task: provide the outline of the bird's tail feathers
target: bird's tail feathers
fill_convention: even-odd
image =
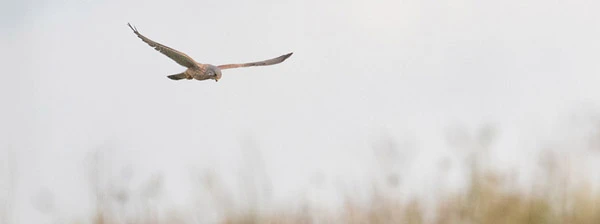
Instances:
[[[169,79],[176,80],[186,79],[188,77],[184,74],[186,73],[178,73],[180,74],[176,74],[167,76]]]

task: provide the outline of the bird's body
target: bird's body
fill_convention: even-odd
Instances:
[[[169,76],[168,77],[175,80],[184,79],[189,79],[204,80],[213,78],[214,74],[216,74],[218,69],[219,74],[221,70],[217,67],[212,65],[206,64],[198,64],[194,67],[186,69],[183,73],[181,73]],[[214,73],[210,72],[211,70],[215,72]]]
[[[291,56],[294,53],[290,53],[271,59],[262,61],[239,64],[230,64],[215,66],[216,65],[198,63],[187,55],[174,49],[153,41],[142,35],[133,27],[128,22],[128,25],[141,40],[181,65],[188,68],[184,72],[168,76],[167,77],[173,80],[190,79],[202,80],[213,79],[218,82],[222,75],[221,70],[233,68],[257,66],[263,66],[277,64],[282,62]]]

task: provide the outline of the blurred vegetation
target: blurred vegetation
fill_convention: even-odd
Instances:
[[[346,204],[343,211],[337,214],[328,214],[324,216],[315,216],[316,214],[268,214],[264,215],[248,214],[225,217],[223,223],[367,223],[400,223],[413,224],[424,223],[445,224],[472,223],[503,224],[538,223],[557,224],[568,223],[595,224],[600,223],[600,195],[592,189],[590,184],[583,184],[570,190],[555,185],[563,185],[565,180],[555,176],[546,178],[557,181],[545,188],[536,187],[535,191],[527,193],[515,189],[510,179],[494,171],[484,171],[474,166],[467,187],[462,191],[444,195],[436,202],[433,214],[429,218],[426,214],[426,208],[417,200],[402,201],[386,198],[384,192],[374,192],[372,200],[368,205],[354,204]],[[326,218],[314,219],[310,217],[324,217]],[[547,172],[549,176],[554,172]]]
[[[490,149],[496,132],[493,127],[485,126],[473,134],[463,131],[453,131],[448,142],[461,150],[466,155],[461,161],[466,168],[467,183],[461,190],[441,193],[432,192],[436,199],[433,205],[427,205],[418,199],[404,199],[386,196],[398,186],[397,174],[387,164],[379,164],[384,168],[380,171],[384,176],[383,187],[375,187],[368,203],[358,203],[348,199],[341,209],[335,212],[314,209],[306,202],[298,202],[301,209],[289,211],[271,211],[267,212],[257,209],[262,202],[253,202],[250,207],[241,211],[232,208],[231,195],[227,195],[216,176],[210,173],[201,177],[200,185],[205,187],[213,200],[212,205],[222,211],[213,223],[225,223],[229,224],[244,223],[402,223],[412,224],[423,223],[441,224],[468,223],[504,224],[537,223],[559,224],[566,223],[600,224],[600,194],[595,190],[592,183],[572,181],[569,172],[569,163],[562,159],[560,154],[550,150],[542,151],[536,164],[540,171],[531,183],[529,191],[517,185],[514,175],[503,173],[487,166]],[[116,223],[207,223],[200,218],[193,220],[172,215],[165,218],[155,216],[139,217],[135,220],[119,220],[99,210],[94,221],[95,224]],[[375,154],[380,156],[378,163],[396,163],[388,158],[400,157],[409,158],[399,148],[392,138],[381,140],[380,147],[375,147]],[[443,167],[447,168],[448,164],[442,163]]]
[[[265,210],[260,208],[269,203],[268,189],[270,184],[259,150],[255,147],[244,149],[250,161],[245,161],[246,165],[242,166],[241,188],[247,202],[245,207],[236,205],[233,193],[228,191],[224,183],[216,173],[206,172],[194,175],[197,184],[193,187],[204,195],[191,195],[196,201],[217,212],[208,214],[201,208],[186,208],[182,211],[161,208],[160,201],[163,183],[162,175],[157,175],[138,185],[127,184],[132,174],[122,171],[124,179],[106,178],[105,169],[114,169],[114,164],[104,164],[103,154],[97,153],[90,158],[90,181],[95,199],[95,212],[88,219],[69,222],[102,224],[125,223],[225,223],[229,224],[246,223],[385,223],[477,224],[481,223],[494,224],[547,223],[600,224],[600,190],[594,180],[584,178],[580,181],[574,178],[573,165],[564,153],[574,153],[543,149],[536,160],[531,162],[537,171],[523,187],[513,173],[490,168],[489,163],[493,144],[497,132],[492,126],[485,126],[472,133],[462,130],[453,130],[448,136],[448,144],[457,149],[457,154],[463,154],[457,165],[442,159],[439,165],[441,176],[451,167],[464,166],[462,175],[466,177],[466,183],[457,190],[445,190],[442,182],[433,182],[439,189],[432,192],[433,204],[418,198],[405,198],[391,195],[403,182],[401,168],[394,166],[400,159],[407,163],[415,150],[412,143],[399,143],[392,137],[378,140],[373,149],[383,181],[374,183],[373,190],[367,202],[358,202],[349,197],[339,210],[325,210],[316,208],[307,201],[297,201],[294,209]],[[583,153],[587,156],[599,156],[593,153]],[[126,212],[133,209],[133,213]]]

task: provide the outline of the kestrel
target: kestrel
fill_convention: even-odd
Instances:
[[[262,66],[277,64],[282,62],[291,56],[293,52],[274,58],[266,60],[254,62],[238,64],[228,64],[216,66],[209,64],[198,63],[189,56],[179,51],[151,40],[139,33],[137,29],[132,26],[128,22],[128,25],[140,39],[156,50],[170,58],[179,64],[188,68],[184,72],[167,76],[169,78],[173,80],[190,79],[202,80],[213,79],[218,82],[222,75],[221,70],[241,67]]]

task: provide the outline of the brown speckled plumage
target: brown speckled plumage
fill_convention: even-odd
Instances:
[[[184,72],[168,76],[171,80],[192,79],[200,80],[213,79],[217,82],[221,77],[221,70],[241,67],[262,66],[277,64],[282,62],[291,56],[294,53],[289,53],[278,57],[266,60],[254,62],[237,64],[230,64],[215,66],[214,65],[198,63],[189,56],[184,53],[171,48],[154,41],[144,36],[138,32],[138,30],[128,23],[127,24],[140,39],[155,49],[188,69]]]

